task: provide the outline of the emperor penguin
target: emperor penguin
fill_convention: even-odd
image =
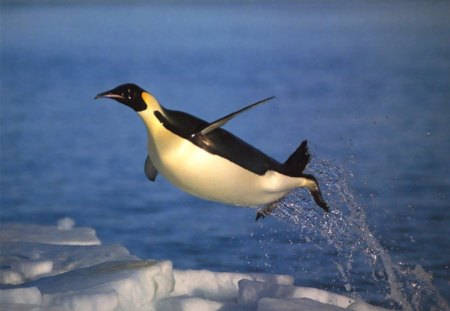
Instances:
[[[144,171],[150,181],[154,181],[159,173],[174,185],[188,193],[209,200],[232,205],[252,207],[265,206],[257,212],[256,220],[269,214],[277,205],[276,203],[294,189],[304,187],[308,189],[317,205],[328,212],[329,208],[322,196],[318,182],[313,175],[305,174],[304,170],[311,158],[305,139],[283,164],[279,162],[221,127],[235,117],[248,110],[272,99],[273,97],[266,98],[216,120],[212,122],[208,122],[187,113],[168,109],[162,106],[154,96],[135,84],[127,83],[118,86],[108,91],[98,94],[95,98],[110,98],[133,109],[144,122],[148,136],[148,154],[145,160]]]

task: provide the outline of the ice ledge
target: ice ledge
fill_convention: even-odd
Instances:
[[[97,237],[94,229],[90,228],[79,228],[67,227],[67,217],[64,220],[60,220],[57,227],[36,225],[32,224],[2,224],[0,231],[0,243],[9,242],[21,242],[40,243],[62,245],[97,245],[101,244],[100,240]]]
[[[170,261],[141,260],[131,254],[121,245],[103,246],[92,228],[75,228],[72,219],[63,219],[55,226],[3,224],[0,231],[0,310],[10,310],[113,311],[123,310],[132,311],[169,311],[174,310],[199,311],[242,311],[341,310],[378,311],[382,309],[351,298],[318,289],[293,286],[293,277],[286,275],[236,273],[222,273],[203,270],[174,270]]]

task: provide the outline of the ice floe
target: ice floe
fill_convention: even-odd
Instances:
[[[375,311],[386,310],[352,298],[318,289],[294,286],[294,279],[288,275],[218,272],[203,270],[183,270],[173,269],[171,261],[142,260],[131,254],[121,245],[102,245],[92,228],[78,228],[70,218],[64,218],[54,226],[14,224],[2,224],[0,231],[0,310],[41,311],[45,310],[72,311],[115,311],[120,310],[135,311],[214,311],[241,311],[344,310]]]

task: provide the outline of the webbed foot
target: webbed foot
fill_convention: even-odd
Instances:
[[[273,210],[277,208],[277,203],[280,201],[276,201],[271,203],[263,207],[258,210],[256,215],[255,222],[257,222],[260,218],[264,219],[267,216],[271,214]]]

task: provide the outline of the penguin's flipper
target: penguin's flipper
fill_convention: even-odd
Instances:
[[[149,156],[147,156],[145,161],[145,165],[144,168],[145,174],[150,181],[155,181],[156,177],[157,177],[158,173],[157,169],[153,165]]]
[[[205,135],[213,130],[222,126],[235,117],[243,112],[244,112],[258,105],[265,103],[274,98],[274,96],[273,96],[261,100],[257,102],[243,108],[217,120],[211,123],[210,123],[204,128],[200,131],[191,135],[193,136],[197,135],[199,133],[203,135]]]

